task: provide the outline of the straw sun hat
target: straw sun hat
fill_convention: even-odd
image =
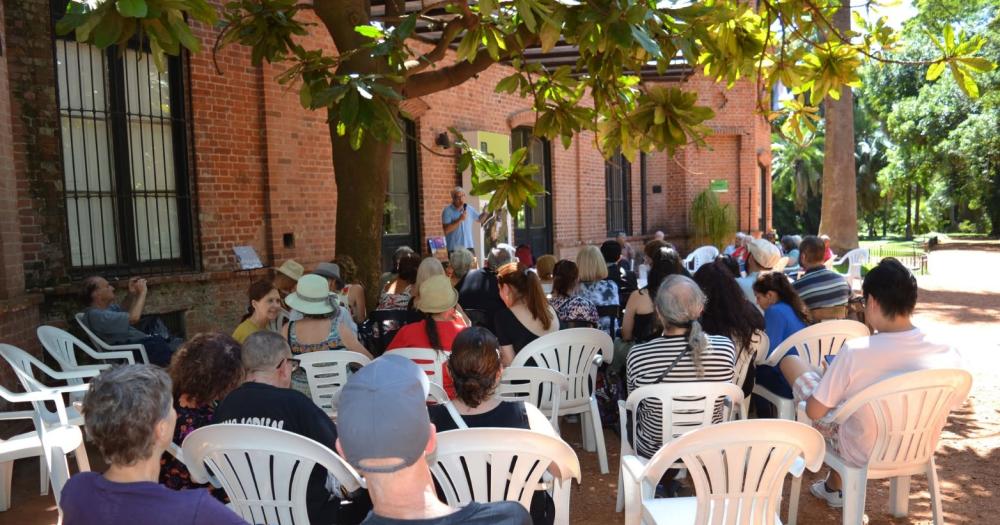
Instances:
[[[458,293],[453,287],[450,279],[444,275],[436,275],[429,278],[420,285],[419,294],[415,301],[415,305],[417,309],[425,313],[434,314],[441,313],[455,307],[458,301]]]
[[[329,286],[326,278],[315,274],[308,274],[298,280],[295,291],[287,296],[285,301],[288,306],[304,314],[319,315],[332,313],[335,307],[330,298]]]

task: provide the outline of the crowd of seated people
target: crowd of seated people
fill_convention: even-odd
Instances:
[[[651,239],[636,255],[642,258],[643,279],[622,238],[580,248],[575,261],[550,255],[518,257],[510,244],[492,247],[481,269],[469,250],[453,251],[447,263],[402,248],[395,253],[393,271],[384,277],[375,311],[406,312],[383,349],[367,348],[360,334],[372,313],[365,310],[364,290],[348,257],[317,265],[310,274],[294,260],[280,266],[273,279],[250,284],[246,315],[233,321],[233,337],[216,333],[198,334],[179,347],[169,335],[139,330],[147,288],[141,279],[130,280],[128,297],[117,307],[113,286],[99,276],[84,281],[85,323],[110,342],[143,342],[154,364],[168,367],[169,376],[153,365],[116,367],[94,380],[83,404],[89,436],[112,466],[105,474],[81,473],[65,486],[62,505],[68,523],[125,523],[136,508],[169,508],[181,523],[243,523],[222,504],[225,492],[193,483],[183,464],[168,449],[199,427],[226,422],[265,424],[306,436],[336,451],[365,476],[368,490],[349,494],[330,490],[324,468],[316,467],[306,489],[310,521],[318,523],[382,523],[546,523],[552,521],[551,502],[539,497],[528,514],[518,505],[472,505],[456,510],[441,502],[428,470],[427,454],[434,450],[434,433],[468,427],[508,427],[551,432],[549,420],[530,404],[500,400],[495,394],[503,371],[521,350],[539,338],[566,328],[595,327],[624,342],[620,399],[645,385],[685,382],[733,382],[740,362],[752,358],[761,333],[768,336],[767,354],[813,322],[816,310],[845,304],[852,291],[842,276],[823,265],[827,247],[820,237],[771,239],[742,236],[731,251],[689,273],[677,248],[662,239]],[[852,395],[885,377],[911,370],[962,366],[954,349],[914,327],[909,319],[916,304],[916,282],[909,270],[893,259],[885,259],[864,277],[865,319],[876,335],[849,341],[821,376],[807,366],[793,347],[780,362],[758,365],[741,385],[748,396],[757,383],[778,395],[804,403],[809,415],[849,460],[860,465],[871,452],[872,418],[862,412],[841,428],[824,427],[823,417]],[[336,423],[308,397],[309,386],[296,358],[305,352],[351,350],[374,360],[353,374],[341,391]],[[400,348],[430,348],[448,357],[440,381],[451,401],[426,408],[427,376],[415,364],[393,353]],[[662,446],[660,404],[646,400],[636,413],[637,435],[630,437],[639,455],[649,458]],[[833,473],[810,490],[834,507],[842,503],[841,481]],[[801,277],[774,270],[783,254],[801,265]],[[754,416],[771,418],[775,412],[768,402],[754,398]],[[88,499],[114,500],[96,512]],[[621,312],[601,315],[609,305]],[[721,404],[713,418],[721,422]],[[551,293],[542,285],[550,278]]]

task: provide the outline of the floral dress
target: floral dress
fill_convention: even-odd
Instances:
[[[599,322],[599,317],[595,304],[584,297],[578,295],[569,297],[561,296],[557,297],[553,297],[548,301],[556,313],[561,325],[573,322],[587,322],[597,326]]]
[[[596,307],[609,306],[620,306],[619,288],[616,282],[606,279],[603,280],[588,282],[581,282],[576,295],[587,299],[593,303]],[[604,331],[609,331],[613,322],[617,322],[610,317],[606,316],[600,318],[598,328]]]
[[[159,478],[160,484],[174,490],[209,488],[213,496],[225,503],[228,499],[223,489],[215,489],[206,484],[199,484],[192,481],[188,470],[184,464],[168,452],[164,452],[160,462],[161,466]],[[173,442],[180,446],[188,435],[199,428],[209,425],[213,422],[214,403],[193,408],[189,408],[176,405],[177,419],[174,433]]]

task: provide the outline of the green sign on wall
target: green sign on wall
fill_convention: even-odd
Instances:
[[[714,192],[728,192],[729,185],[729,181],[726,179],[712,179],[710,183],[709,189]]]

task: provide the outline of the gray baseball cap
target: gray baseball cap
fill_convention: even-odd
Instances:
[[[376,359],[356,372],[342,388],[339,397],[337,426],[340,443],[348,463],[363,472],[382,473],[394,472],[410,466],[421,457],[430,437],[430,423],[426,402],[429,389],[429,382],[425,372],[409,359],[391,353]]]
[[[341,279],[339,265],[332,263],[325,262],[319,264],[312,273],[322,276],[326,278]]]

